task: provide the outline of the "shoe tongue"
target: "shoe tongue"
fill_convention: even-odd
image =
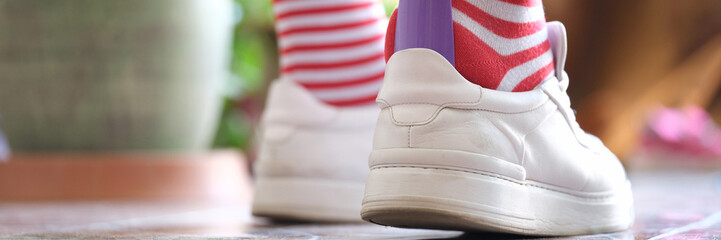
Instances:
[[[555,72],[557,78],[562,80],[563,70],[564,70],[567,53],[567,39],[565,26],[560,22],[554,21],[547,23],[548,35],[549,42],[554,56]]]

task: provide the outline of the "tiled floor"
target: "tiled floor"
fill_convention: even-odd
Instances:
[[[88,239],[129,238],[229,238],[252,239],[510,239],[524,238],[515,236],[445,231],[399,229],[366,224],[339,224],[333,225],[315,224],[273,223],[265,219],[250,217],[248,204],[198,203],[175,201],[141,202],[66,202],[0,203],[0,238],[20,239],[25,238],[79,238]],[[635,190],[637,219],[635,226],[629,231],[610,234],[574,237],[569,239],[646,239],[656,237],[667,239],[721,239],[721,172],[696,172],[692,173],[672,172],[638,172],[631,175]]]

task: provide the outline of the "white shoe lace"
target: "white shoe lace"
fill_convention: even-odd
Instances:
[[[594,135],[587,133],[581,128],[576,119],[576,111],[571,108],[571,102],[567,92],[569,85],[569,78],[565,70],[561,75],[561,79],[549,79],[549,81],[557,80],[558,92],[548,87],[544,88],[545,91],[558,106],[560,111],[567,120],[569,125],[576,136],[577,140],[586,147],[595,151],[599,149],[599,146],[603,146],[602,141]]]

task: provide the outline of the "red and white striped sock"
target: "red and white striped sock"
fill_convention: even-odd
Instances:
[[[485,88],[516,92],[531,90],[554,73],[554,64],[547,33],[544,11],[541,0],[452,0],[452,9],[455,55],[455,68],[468,80]],[[386,45],[386,54],[389,58],[394,50],[395,27],[396,11],[391,18]]]
[[[554,73],[554,64],[547,33],[544,11],[541,0],[452,0],[453,9],[454,31],[456,50],[462,47],[463,51],[456,51],[456,68],[468,78],[482,86],[505,91],[527,91],[532,89]]]
[[[349,106],[373,103],[381,86],[385,65],[383,47],[387,22],[382,5],[376,0],[274,0],[274,10],[276,17],[276,30],[280,51],[281,75],[298,83],[307,89],[320,100],[333,106]]]

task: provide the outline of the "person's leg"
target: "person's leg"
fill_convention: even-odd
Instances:
[[[633,203],[631,189],[619,160],[607,149],[599,139],[585,133],[576,122],[566,91],[569,80],[563,69],[567,49],[565,29],[559,22],[545,23],[541,1],[490,0],[401,0],[399,8],[389,26],[388,59],[383,87],[378,97],[381,112],[378,118],[361,216],[368,221],[388,226],[486,231],[532,235],[572,235],[616,231],[629,228],[633,221]]]
[[[554,74],[554,65],[549,43],[543,7],[541,0],[507,0],[503,1],[469,0],[438,1],[434,0],[402,0],[397,11],[393,13],[386,41],[386,59],[399,50],[417,47],[423,47],[433,49],[445,56],[465,78],[485,88],[507,91],[529,91]]]
[[[376,0],[275,0],[273,5],[276,18],[276,31],[279,45],[281,72],[282,77],[295,81],[309,91],[314,96],[326,103],[337,106],[346,106],[373,103],[384,75],[383,44],[387,22],[382,5]]]
[[[367,158],[371,150],[373,133],[379,110],[374,102],[384,76],[383,41],[387,22],[381,5],[375,0],[276,0],[274,5],[281,66],[281,79],[272,83],[263,115],[258,158],[255,164],[255,190],[253,206],[253,215],[305,221],[361,221],[359,214],[365,179],[368,173]]]

